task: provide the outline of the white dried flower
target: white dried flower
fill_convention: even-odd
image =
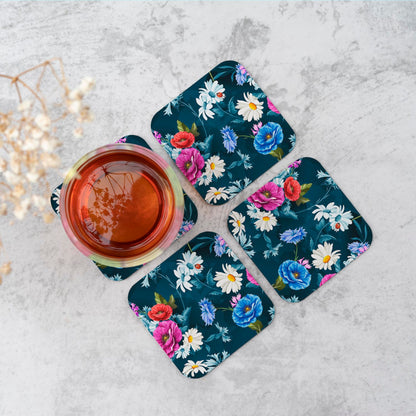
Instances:
[[[17,219],[22,220],[25,216],[30,206],[30,200],[29,198],[25,198],[17,205],[16,205],[14,210],[13,213]]]
[[[35,119],[35,122],[41,130],[46,131],[47,131],[50,129],[51,121],[49,117],[45,114],[41,113],[42,114],[38,114]]]
[[[0,157],[0,173],[4,172],[7,168],[7,164],[6,160],[5,160]]]
[[[0,267],[0,275],[8,275],[11,271],[11,263],[9,262],[5,263]]]
[[[19,133],[17,128],[15,127],[8,127],[4,132],[5,135],[8,140],[14,140],[18,138]]]
[[[75,89],[69,92],[68,97],[70,100],[80,100],[83,96],[83,94],[80,89]]]
[[[52,152],[61,144],[57,139],[53,138],[43,138],[41,142],[41,147],[43,151],[51,153]]]
[[[42,165],[46,168],[55,168],[59,167],[60,163],[60,159],[56,154],[43,153],[40,157]]]
[[[1,205],[0,203],[0,216],[2,216],[7,215],[7,207],[6,203],[2,203]]]
[[[93,78],[89,77],[84,77],[86,78],[83,78],[80,84],[79,89],[81,91],[84,93],[85,93],[91,90],[95,85],[95,81]]]
[[[14,187],[12,192],[12,196],[18,199],[20,199],[26,192],[26,191],[23,185],[21,184],[22,183],[18,184]]]
[[[81,123],[93,121],[94,117],[90,110],[88,106],[84,106],[81,110],[77,119],[77,121]]]
[[[9,124],[9,119],[7,114],[0,114],[0,132],[5,132],[10,123]]]
[[[38,170],[30,170],[30,171],[26,173],[26,178],[32,183],[36,183],[41,176],[41,174],[42,172]]]
[[[82,105],[81,100],[68,100],[67,103],[67,107],[69,112],[72,113],[79,113],[81,109]]]
[[[25,100],[20,103],[19,102],[18,108],[17,108],[19,112],[24,112],[30,109],[32,105],[32,101],[27,99],[28,100]]]
[[[41,211],[43,211],[43,210],[47,204],[48,200],[44,197],[39,195],[33,195],[32,198],[33,205]]]
[[[83,135],[83,129],[80,127],[77,128],[73,130],[73,134],[75,138],[81,138]]]
[[[31,129],[31,133],[32,137],[36,140],[42,138],[42,137],[44,134],[44,132],[40,129],[36,127],[35,127]]]
[[[9,156],[9,166],[13,173],[19,174],[21,170],[21,156],[19,153],[15,152],[11,152]]]
[[[22,150],[25,151],[32,151],[37,149],[38,147],[39,149],[39,140],[33,139],[34,138],[30,138],[25,140],[22,146]]]
[[[84,102],[84,96],[94,85],[94,80],[89,77],[83,79],[77,88],[70,90],[66,82],[63,72],[61,77],[54,77],[53,82],[58,81],[58,99],[52,104],[52,97],[48,97],[51,89],[43,91],[44,87],[47,82],[44,78],[52,72],[45,70],[50,66],[55,75],[53,62],[59,61],[62,70],[62,63],[60,59],[52,59],[23,72],[41,70],[36,86],[29,86],[30,82],[21,85],[23,95],[17,90],[19,101],[15,110],[0,114],[0,174],[3,185],[0,189],[0,215],[6,215],[9,210],[17,219],[23,219],[32,208],[43,216],[44,221],[48,223],[52,221],[54,217],[51,212],[46,213],[46,207],[48,203],[49,186],[46,177],[50,170],[60,167],[60,157],[55,153],[57,147],[62,144],[56,135],[58,120],[66,118],[85,121],[92,120],[92,115],[89,108]],[[79,125],[72,127],[75,137],[81,137],[83,132]],[[53,118],[49,116],[49,103],[53,112]],[[2,275],[8,270],[4,269],[0,271],[0,283]],[[21,96],[29,98],[21,102]],[[68,117],[70,113],[74,113],[72,117]]]
[[[11,185],[16,185],[22,182],[22,180],[21,176],[17,175],[9,170],[7,170],[3,174],[7,182]]]

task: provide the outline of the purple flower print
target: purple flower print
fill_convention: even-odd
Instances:
[[[157,131],[155,130],[154,129],[153,134],[155,138],[155,140],[156,138],[159,143],[161,143],[161,141],[162,135]]]
[[[168,356],[172,358],[175,352],[175,351],[179,349],[179,345],[182,339],[182,333],[178,326],[175,322],[168,320],[164,321],[161,321],[153,333],[153,335],[156,340]]]
[[[289,168],[298,168],[301,164],[301,160],[298,160],[294,161],[291,165],[290,163]]]
[[[239,294],[237,295],[232,297],[232,299],[230,301],[231,306],[234,308],[238,303],[241,298],[241,294]]]
[[[139,316],[139,308],[136,304],[132,303],[131,304],[130,306],[132,310],[136,315],[137,316]]]
[[[323,277],[319,285],[320,286],[321,286],[327,282],[329,280],[337,274],[335,273],[333,274],[328,274]]]
[[[184,148],[181,152],[177,158],[176,163],[179,168],[193,186],[202,174],[202,170],[205,164],[204,160],[202,156],[198,150],[194,148]]]
[[[280,114],[279,110],[276,108],[269,98],[267,98],[267,103],[270,110],[275,113]]]
[[[248,201],[254,204],[258,208],[262,208],[268,211],[271,211],[282,205],[285,199],[284,190],[273,182],[269,182],[262,187],[248,198]]]
[[[246,275],[249,282],[257,286],[259,286],[258,282],[256,280],[247,269],[246,271]]]
[[[258,135],[257,134],[263,125],[262,122],[260,122],[258,123],[253,125],[252,129],[251,130],[254,135]]]

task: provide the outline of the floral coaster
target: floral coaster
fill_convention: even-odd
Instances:
[[[188,377],[199,378],[211,371],[240,347],[271,323],[274,316],[274,308],[272,303],[249,272],[230,249],[222,237],[211,232],[206,232],[199,235],[134,285],[129,292],[128,299],[131,308],[182,374]]]
[[[284,300],[291,302],[298,302],[308,296],[368,249],[372,240],[371,229],[356,209],[317,160],[310,158],[303,158],[296,161],[271,181],[267,183],[231,212],[228,221],[229,228],[235,238]]]
[[[220,205],[235,196],[293,149],[295,142],[295,133],[274,105],[243,66],[235,61],[225,61],[214,68],[203,77],[168,104],[153,117],[151,125],[154,137],[159,141],[178,167],[209,205]]]
[[[182,225],[176,238],[177,239],[192,229],[195,223],[198,215],[196,207],[192,201],[184,191],[184,217]],[[143,266],[139,266],[123,268],[118,268],[107,266],[94,262],[105,277],[111,280],[117,281],[121,281],[127,278]],[[116,141],[119,143],[130,143],[139,145],[151,149],[145,141],[145,140],[138,136],[132,135],[128,135]],[[61,184],[55,188],[50,198],[51,205],[56,214],[59,216],[59,200],[62,184]]]

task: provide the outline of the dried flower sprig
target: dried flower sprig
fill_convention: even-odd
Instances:
[[[84,134],[80,124],[94,119],[89,107],[84,102],[84,97],[94,86],[94,80],[89,77],[83,79],[77,88],[71,90],[68,86],[64,71],[63,63],[60,58],[53,58],[22,72],[15,76],[0,74],[0,78],[9,84],[17,96],[16,103],[18,108],[5,112],[0,112],[0,215],[6,215],[11,211],[15,218],[22,220],[29,211],[36,215],[41,215],[46,223],[53,221],[53,213],[46,211],[49,198],[50,188],[47,177],[49,172],[60,167],[60,159],[55,150],[63,143],[57,138],[59,122],[70,116],[76,125],[73,130],[74,137],[79,138]],[[0,265],[0,282],[11,270],[10,262]]]

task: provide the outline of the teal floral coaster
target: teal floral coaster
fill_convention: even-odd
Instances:
[[[368,249],[372,240],[372,233],[369,226],[322,166],[317,160],[310,158],[303,158],[296,161],[272,180],[267,183],[231,212],[228,221],[229,228],[235,238],[284,300],[291,302],[298,302],[308,296]]]
[[[178,233],[177,239],[189,231],[190,231],[196,222],[198,216],[196,207],[186,193],[184,193],[184,217],[182,225]],[[117,281],[121,281],[127,278],[143,266],[139,266],[124,268],[116,268],[107,266],[94,262],[104,276],[110,280]],[[141,137],[133,135],[129,135],[116,141],[120,143],[130,143],[139,145],[151,149]],[[50,199],[51,205],[55,213],[59,216],[59,201],[62,184],[54,189]]]
[[[215,67],[198,81],[154,115],[151,124],[154,137],[159,141],[178,167],[205,200],[209,204],[217,205],[222,204],[236,195],[293,149],[295,142],[295,135],[292,129],[275,106],[241,64],[235,61],[225,61]]]
[[[212,232],[206,232],[199,235],[134,285],[129,292],[128,299],[131,308],[164,351],[183,375],[194,378],[202,377],[211,371],[240,347],[270,324],[274,316],[274,308],[272,303],[249,272],[230,249],[222,237]]]

